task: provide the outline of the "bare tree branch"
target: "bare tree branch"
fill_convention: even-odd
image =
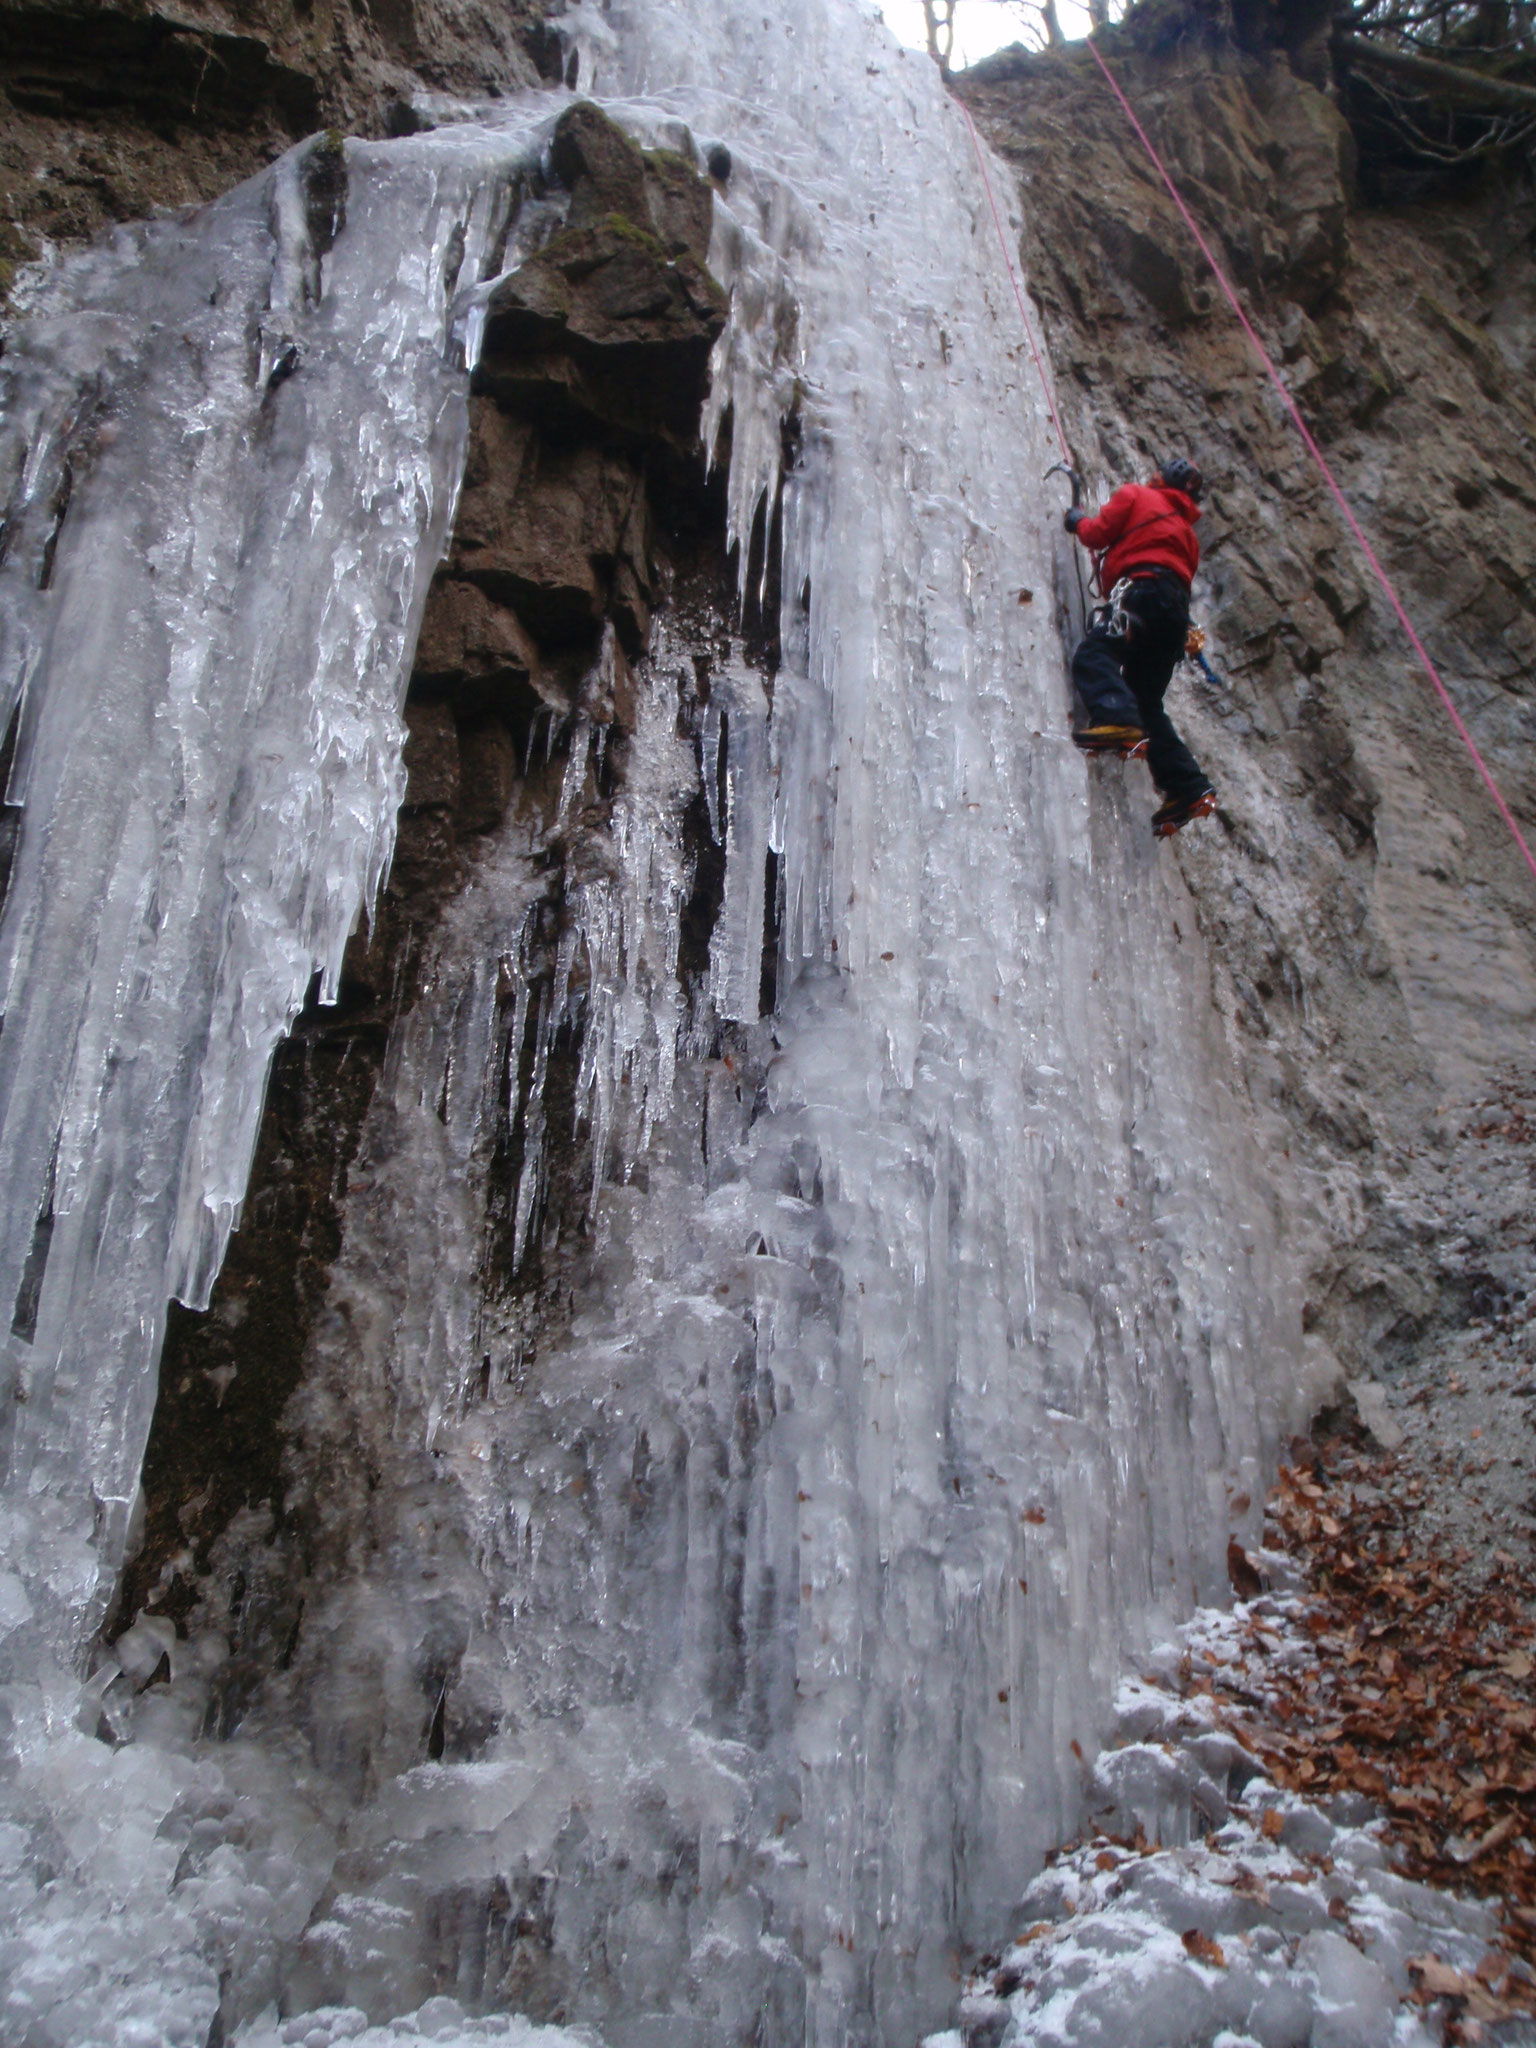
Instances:
[[[942,75],[948,78],[954,41],[955,17],[958,0],[922,0],[928,51],[939,67]]]
[[[1448,168],[1522,145],[1536,136],[1536,113],[1472,116],[1477,131],[1470,138],[1465,132],[1465,115],[1459,121],[1449,108],[1440,108],[1447,134],[1443,137],[1426,133],[1424,114],[1435,111],[1420,98],[1405,99],[1382,78],[1366,75],[1359,82],[1368,89],[1392,132],[1417,156]]]
[[[1477,107],[1499,107],[1521,112],[1536,111],[1536,88],[1489,75],[1474,68],[1414,54],[1356,34],[1341,34],[1334,38],[1334,51],[1343,59],[1400,77],[1426,98]]]
[[[1060,47],[1065,39],[1060,23],[1056,0],[1003,0],[1006,9],[1020,24],[1024,46],[1042,50]]]

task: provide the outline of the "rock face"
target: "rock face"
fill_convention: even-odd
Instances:
[[[1169,707],[1223,795],[1219,819],[1173,847],[1221,966],[1217,992],[1258,1093],[1280,1112],[1275,1135],[1313,1234],[1308,1324],[1357,1373],[1382,1369],[1533,1284],[1521,1149],[1498,1139],[1510,1118],[1472,1105],[1523,1099],[1531,1084],[1536,888],[1309,458],[1090,56],[1080,48],[1045,57],[1005,51],[969,72],[960,89],[1023,183],[1023,256],[1049,339],[1058,397],[1093,498],[1177,451],[1196,456],[1209,482],[1195,608],[1219,684],[1183,669]],[[1187,12],[1104,44],[1125,91],[1239,288],[1528,836],[1536,813],[1536,504],[1530,374],[1536,355],[1536,209],[1527,183],[1499,183],[1392,212],[1359,203],[1353,137],[1310,61],[1241,37],[1220,17]]]

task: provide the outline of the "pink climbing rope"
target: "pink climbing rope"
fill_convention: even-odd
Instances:
[[[1407,613],[1387,573],[1345,497],[1329,465],[1222,268],[1100,51],[1090,38],[1087,45],[1200,250],[1324,478],[1331,493],[1459,735],[1534,878],[1536,859],[1520,828]]]
[[[968,128],[1010,280],[1020,311],[1034,364],[1038,373],[1065,463],[1071,468],[1072,457],[1057,409],[1022,291],[1015,270],[1012,256],[992,188],[979,138],[969,110],[963,101],[957,101]]]

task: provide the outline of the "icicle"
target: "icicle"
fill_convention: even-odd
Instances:
[[[701,721],[701,777],[711,838],[717,846],[724,843],[720,804],[720,786],[722,717],[719,699],[713,693]]]
[[[752,1022],[758,1017],[764,926],[766,863],[773,801],[768,734],[768,709],[758,677],[738,661],[714,686],[726,700],[726,811],[723,834],[726,856],[724,899],[711,941],[710,1000],[719,1017]]]
[[[556,833],[562,831],[569,823],[584,793],[591,750],[592,727],[583,717],[575,722],[572,730],[566,767],[563,774],[555,824]]]
[[[732,422],[726,545],[738,548],[739,593],[745,598],[750,538],[760,505],[771,515],[780,482],[783,422],[806,410],[805,352],[801,344],[801,309],[790,279],[790,263],[810,256],[820,239],[811,217],[783,183],[738,156],[727,196],[716,200],[710,267],[731,292],[731,318],[712,351],[710,392],[701,429],[713,466],[727,414]]]
[[[563,74],[568,86],[590,90],[600,59],[609,57],[617,48],[617,38],[597,0],[566,0],[563,12],[549,21],[559,37],[564,57]]]

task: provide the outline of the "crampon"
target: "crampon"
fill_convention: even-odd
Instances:
[[[1192,795],[1166,800],[1153,815],[1152,825],[1155,836],[1162,837],[1172,836],[1193,819],[1211,815],[1217,808],[1216,792],[1209,787]]]
[[[1113,753],[1123,760],[1138,758],[1146,752],[1148,743],[1145,734],[1137,727],[1114,724],[1102,724],[1075,729],[1072,736],[1075,744],[1082,752],[1095,755]]]

